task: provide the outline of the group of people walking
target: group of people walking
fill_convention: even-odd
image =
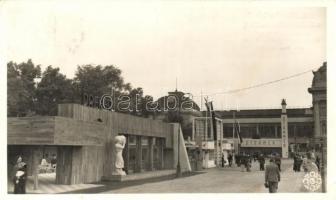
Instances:
[[[248,154],[242,153],[244,154],[236,155],[236,163],[238,167],[241,167],[241,171],[251,172],[249,171],[251,171],[252,163],[252,156],[251,156]]]

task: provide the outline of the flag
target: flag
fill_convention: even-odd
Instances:
[[[239,139],[239,142],[240,144],[243,143],[243,140],[240,134],[240,125],[238,121],[236,120],[235,119],[234,124],[235,131]]]
[[[208,111],[211,115],[212,123],[213,131],[214,139],[216,142],[217,138],[217,126],[216,122],[215,113],[213,107],[213,105],[211,101],[209,102],[208,103],[206,98],[205,100],[206,102],[205,104]]]

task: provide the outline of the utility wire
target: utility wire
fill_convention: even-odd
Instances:
[[[229,94],[241,92],[243,91],[252,89],[268,85],[276,83],[282,81],[297,77],[313,71],[314,70],[318,69],[316,68],[315,68],[299,73],[289,76],[279,79],[267,82],[254,85],[247,87],[236,89],[226,91],[222,92],[215,93],[209,94],[204,94],[201,96],[212,96],[222,94]],[[199,97],[200,95],[196,96],[193,97]]]

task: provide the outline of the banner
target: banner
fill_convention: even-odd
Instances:
[[[289,154],[288,156],[288,119],[286,114],[282,114],[281,117],[281,127],[282,143],[282,157],[284,158],[288,158]]]

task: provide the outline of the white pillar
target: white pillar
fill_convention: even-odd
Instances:
[[[283,98],[281,106],[282,105],[281,122],[281,128],[282,146],[282,158],[288,158],[288,119],[286,111],[286,102]]]

